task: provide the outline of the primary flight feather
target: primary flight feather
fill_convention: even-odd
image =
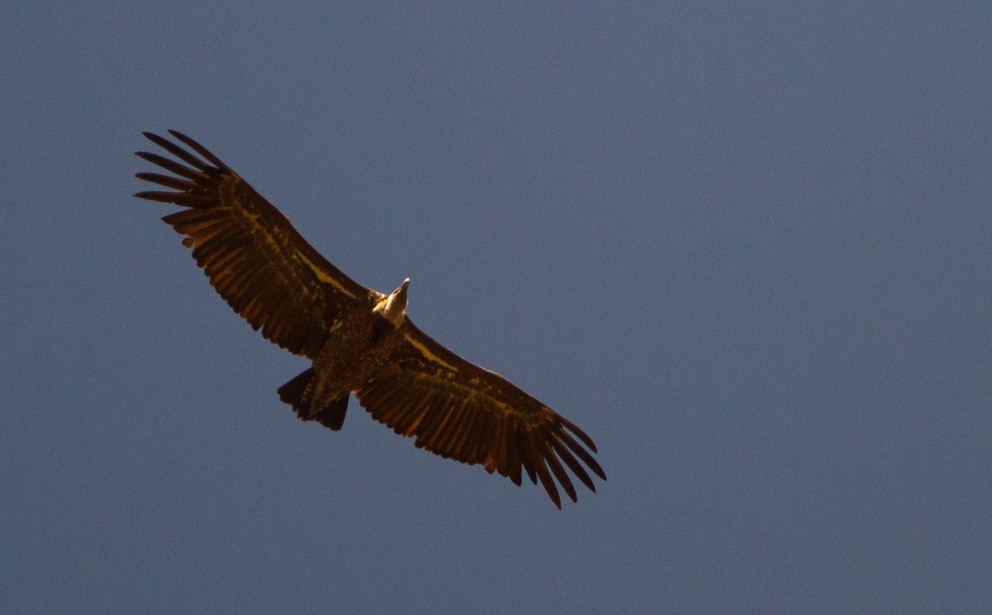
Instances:
[[[573,502],[578,498],[568,470],[593,492],[595,487],[587,468],[605,481],[606,475],[592,455],[597,448],[583,431],[496,373],[470,363],[427,336],[406,317],[408,279],[389,295],[365,288],[345,275],[308,244],[286,218],[233,170],[196,141],[177,131],[168,131],[178,143],[148,132],[143,135],[175,158],[140,151],[136,155],[172,174],[141,172],[135,176],[168,189],[138,192],[137,197],[184,207],[162,218],[177,231],[221,297],[267,339],[291,352],[309,358],[313,365],[278,389],[280,399],[293,407],[300,419],[319,422],[333,430],[342,428],[350,393],[377,420],[402,435],[414,437],[416,446],[466,464],[481,464],[489,473],[498,472],[520,486],[523,471],[535,485],[539,481],[557,507],[561,506],[558,484]]]

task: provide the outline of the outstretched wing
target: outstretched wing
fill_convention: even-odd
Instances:
[[[565,466],[591,490],[596,488],[585,467],[605,480],[605,474],[590,452],[597,452],[594,443],[583,431],[499,375],[468,362],[429,337],[407,319],[400,329],[403,339],[386,363],[356,392],[356,397],[375,419],[392,428],[397,434],[416,437],[416,445],[441,456],[469,464],[483,464],[488,472],[498,472],[520,486],[522,467],[535,485],[539,480],[556,506],[561,507],[561,501],[554,478],[574,502],[578,498]]]
[[[138,156],[174,174],[138,173],[136,177],[174,190],[138,192],[136,197],[183,206],[184,210],[162,217],[179,233],[187,237],[183,241],[216,290],[232,308],[271,341],[295,353],[313,358],[321,347],[334,321],[359,305],[367,305],[371,291],[350,279],[325,259],[296,231],[285,217],[236,173],[200,144],[184,134],[170,130],[173,137],[189,148],[191,152],[160,136],[145,131],[144,136],[182,162],[147,152],[137,152]]]

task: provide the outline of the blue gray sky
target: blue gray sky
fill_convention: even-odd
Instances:
[[[992,603],[992,326],[992,9],[979,3],[722,4],[338,3],[289,9],[218,1],[191,8],[157,2],[46,4],[14,2],[1,7],[0,294],[0,468],[0,610],[7,612],[979,612]],[[342,433],[298,421],[274,390],[308,364],[261,339],[216,296],[174,232],[158,219],[173,208],[137,200],[141,130],[180,129],[206,144],[269,198],[326,257],[362,284],[386,291],[411,277],[410,317],[460,355],[504,374],[591,434],[610,480],[558,512],[541,491],[423,453],[352,405]]]

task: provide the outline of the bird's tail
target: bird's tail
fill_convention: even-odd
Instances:
[[[298,375],[278,389],[279,396],[282,401],[292,406],[300,419],[306,421],[315,420],[335,431],[342,429],[346,413],[349,395],[347,392],[328,403],[314,403],[314,369],[311,367]]]

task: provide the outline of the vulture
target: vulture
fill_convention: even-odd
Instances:
[[[331,264],[300,235],[287,218],[214,154],[185,134],[170,129],[173,140],[145,131],[144,136],[172,157],[140,150],[135,155],[169,173],[139,172],[135,177],[157,185],[155,190],[139,192],[134,196],[183,208],[161,218],[184,237],[182,241],[213,286],[230,307],[271,342],[311,361],[311,366],[278,389],[278,395],[303,421],[315,421],[335,431],[342,429],[350,394],[378,421],[402,436],[414,437],[416,447],[469,465],[480,464],[489,473],[498,472],[519,486],[524,472],[535,486],[538,480],[560,510],[559,485],[573,502],[578,499],[569,471],[594,493],[596,488],[589,471],[605,481],[606,475],[591,453],[597,452],[593,441],[578,427],[495,372],[468,362],[421,331],[406,314],[409,278],[388,295],[360,285]]]

